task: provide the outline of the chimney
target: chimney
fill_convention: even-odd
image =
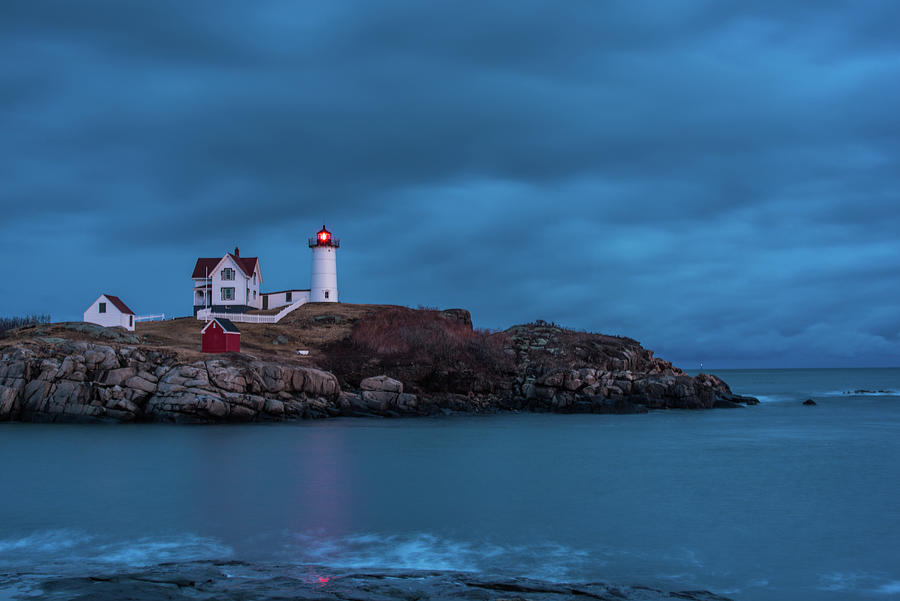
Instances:
[[[239,248],[236,246],[233,253],[235,257],[239,257]]]

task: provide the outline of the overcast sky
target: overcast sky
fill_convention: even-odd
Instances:
[[[102,291],[120,295],[137,313],[191,314],[191,267],[198,256],[219,256],[239,245],[243,256],[260,256],[264,291],[309,286],[310,256],[306,241],[324,223],[343,241],[338,257],[342,301],[469,308],[480,327],[499,328],[539,318],[577,328],[630,336],[684,367],[897,366],[900,357],[900,1],[815,1],[545,2],[392,2],[63,1],[5,0],[0,7],[0,250],[6,258],[0,285],[0,314],[50,313],[54,320],[75,320]]]

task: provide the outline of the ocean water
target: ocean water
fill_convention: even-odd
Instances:
[[[103,426],[0,424],[0,599],[36,575],[105,573],[172,561],[219,559],[325,566],[334,568],[460,570],[562,581],[607,581],[679,590],[704,588],[739,600],[856,599],[900,599],[900,369],[718,371],[736,392],[761,397],[762,404],[740,410],[666,411],[620,416],[522,414],[386,420],[344,419],[269,425],[189,427],[151,425]],[[874,394],[844,394],[859,389],[888,391]],[[800,405],[811,396],[816,407]]]

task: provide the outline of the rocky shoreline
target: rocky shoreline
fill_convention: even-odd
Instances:
[[[371,601],[403,600],[516,601],[561,601],[575,598],[608,601],[659,601],[672,598],[693,601],[731,601],[707,591],[668,591],[642,586],[620,586],[604,583],[559,583],[523,578],[500,577],[494,578],[472,573],[429,571],[374,571],[339,569],[316,566],[279,565],[253,565],[236,561],[221,562],[199,561],[185,564],[169,563],[129,572],[95,573],[83,576],[55,577],[37,577],[33,575],[0,575],[0,594],[7,585],[15,586],[22,599],[91,599],[95,601],[118,601],[125,598],[138,601],[191,599],[195,600],[250,599],[258,601],[285,599],[326,601],[330,600],[365,599]]]
[[[367,361],[367,369],[390,372],[363,377],[350,373],[335,373],[286,361],[253,359],[239,354],[216,355],[204,360],[188,360],[173,351],[136,345],[56,338],[32,338],[4,347],[0,356],[0,421],[63,422],[139,422],[206,423],[270,421],[348,416],[426,416],[453,413],[490,413],[509,411],[573,413],[640,413],[655,409],[691,409],[730,408],[758,402],[755,398],[732,394],[726,383],[712,375],[689,376],[626,338],[623,344],[609,337],[560,340],[572,333],[551,326],[540,324],[513,328],[505,354],[514,358],[506,372],[489,376],[459,367],[429,366],[428,385],[415,375],[421,366],[413,364],[403,369]],[[397,377],[406,374],[413,392]],[[357,386],[347,382],[357,377]]]

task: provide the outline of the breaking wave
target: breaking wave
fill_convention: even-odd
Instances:
[[[78,546],[88,544],[94,537],[74,530],[61,529],[36,532],[23,537],[0,539],[0,562],[4,559],[5,554],[10,553],[20,554],[25,553],[34,553],[44,555],[53,554],[60,551],[66,551]]]
[[[821,576],[819,589],[829,591],[864,591],[881,595],[895,595],[900,593],[900,580],[889,578],[883,573],[859,572],[834,572]]]
[[[79,531],[62,529],[37,532],[17,538],[0,539],[0,566],[11,568],[30,568],[36,566],[52,566],[55,571],[62,566],[78,567],[96,565],[116,565],[124,567],[142,567],[167,562],[177,562],[230,559],[234,554],[231,548],[213,539],[190,534],[184,535],[120,541],[105,541],[96,536]]]
[[[795,400],[794,397],[789,396],[785,395],[751,395],[758,399],[762,403],[770,403],[783,402]]]
[[[362,534],[330,538],[296,533],[285,546],[293,561],[302,564],[319,564],[338,568],[422,570],[477,572],[503,572],[513,565],[517,570],[547,581],[563,581],[577,573],[588,563],[593,567],[605,566],[607,561],[580,550],[551,542],[525,546],[495,544],[488,542],[470,542],[447,539],[426,533],[406,535]]]
[[[230,559],[233,555],[233,549],[210,538],[190,536],[163,538],[144,538],[133,541],[105,545],[98,548],[98,553],[94,559],[98,562],[131,566],[148,566],[166,562],[180,562],[210,559]]]

